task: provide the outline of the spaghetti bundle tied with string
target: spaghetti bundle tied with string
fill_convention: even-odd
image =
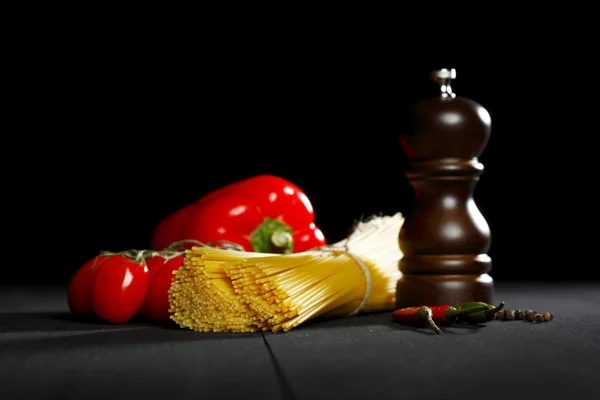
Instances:
[[[219,249],[206,247],[196,247],[186,250],[184,264],[175,274],[169,292],[170,317],[181,327],[204,332],[223,332],[288,331],[311,319],[319,317],[340,317],[370,312],[387,311],[394,309],[396,284],[401,275],[398,269],[398,261],[403,257],[396,240],[404,219],[399,212],[392,216],[377,216],[357,224],[349,238],[332,245],[304,252],[284,255]]]

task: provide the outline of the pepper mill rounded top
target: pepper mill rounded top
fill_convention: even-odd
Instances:
[[[412,130],[406,135],[401,136],[400,143],[407,157],[414,160],[434,158],[451,159],[459,158],[464,159],[478,158],[484,150],[490,137],[491,127],[491,117],[487,110],[481,105],[470,99],[458,96],[454,93],[451,86],[452,80],[456,78],[456,69],[442,69],[431,72],[431,79],[440,85],[440,95],[416,103],[411,112],[411,120]]]

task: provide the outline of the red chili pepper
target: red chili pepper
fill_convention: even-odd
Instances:
[[[395,320],[402,323],[417,325],[429,325],[438,335],[442,332],[437,325],[450,325],[457,321],[458,317],[488,309],[489,305],[485,305],[464,309],[459,309],[453,306],[447,305],[438,305],[434,306],[415,306],[398,309],[392,312],[392,315]]]
[[[398,309],[392,312],[392,316],[396,321],[408,324],[417,325],[429,325],[433,329],[436,334],[441,334],[441,330],[437,326],[433,320],[433,314],[431,308],[426,306],[413,306],[415,307],[410,307]]]
[[[322,232],[314,223],[314,211],[310,201],[304,192],[291,182],[272,175],[261,175],[232,183],[212,192],[168,216],[158,224],[152,235],[151,244],[152,249],[161,250],[176,242],[188,240],[194,240],[207,244],[217,242],[232,242],[242,246],[245,251],[273,253],[295,253],[326,245],[326,240]]]
[[[453,311],[456,309],[452,306],[448,305],[440,305],[431,307],[430,308],[432,312],[432,320],[438,324],[445,325],[449,325],[455,322],[456,317],[453,317]]]

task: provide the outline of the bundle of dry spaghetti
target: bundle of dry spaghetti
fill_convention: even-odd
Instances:
[[[377,216],[358,224],[348,238],[333,245],[305,252],[285,255],[236,251],[202,247],[196,247],[186,251],[184,264],[175,274],[169,293],[171,318],[181,327],[204,332],[218,332],[287,331],[312,318],[346,316],[360,313],[391,310],[395,305],[396,284],[401,275],[398,269],[398,262],[402,256],[398,243],[398,234],[404,220],[401,213],[390,216]]]

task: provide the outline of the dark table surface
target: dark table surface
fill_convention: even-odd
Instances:
[[[72,318],[68,311],[64,288],[39,286],[0,287],[0,399],[78,399],[189,398],[212,399],[238,398],[275,399],[499,399],[537,398],[542,399],[566,399],[573,396],[600,398],[600,383],[596,380],[600,369],[600,283],[498,283],[497,299],[506,301],[506,308],[550,311],[556,319],[539,325],[523,321],[494,321],[482,327],[458,326],[443,328],[443,335],[434,335],[428,328],[418,329],[393,323],[388,312],[342,319],[310,322],[287,333],[272,334],[200,333],[142,322],[117,326],[103,323],[84,323]]]

